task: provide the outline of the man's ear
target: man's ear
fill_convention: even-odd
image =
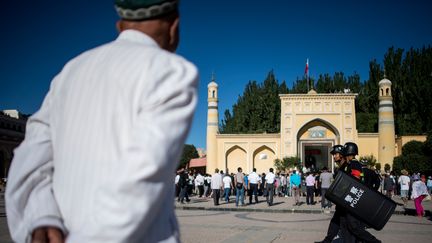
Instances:
[[[174,52],[177,48],[179,41],[179,16],[177,16],[174,20],[170,27],[169,35],[170,35],[169,43],[170,51]]]
[[[119,33],[123,31],[124,29],[123,28],[123,24],[121,20],[118,20],[116,23],[116,28]]]

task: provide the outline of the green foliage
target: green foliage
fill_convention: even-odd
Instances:
[[[432,171],[432,166],[431,161],[427,159],[424,155],[416,154],[410,154],[408,155],[401,155],[394,158],[393,165],[393,170],[398,174],[400,174],[402,169],[406,169],[410,174],[419,172],[422,173],[427,173]]]
[[[423,142],[413,140],[406,143],[402,148],[402,155],[406,155],[415,154],[422,155],[423,153]]]
[[[185,144],[182,154],[179,164],[178,168],[182,168],[186,166],[189,161],[194,158],[198,158],[199,156],[197,151],[194,145]]]
[[[428,160],[432,160],[432,133],[429,133],[425,142],[424,141],[423,151],[425,155],[426,156],[430,159]]]
[[[222,133],[276,133],[280,132],[280,102],[279,93],[287,93],[288,89],[285,82],[279,85],[272,70],[270,71],[262,84],[259,84],[255,81],[249,81],[245,88],[243,95],[238,98],[237,103],[233,106],[232,113],[228,110],[226,110],[221,124],[220,131]]]
[[[429,135],[424,143],[417,141],[411,141],[405,144],[402,148],[402,155],[395,157],[393,163],[393,168],[395,172],[399,174],[402,169],[406,169],[411,173],[418,173],[416,172],[425,173],[432,173],[432,158],[429,153],[430,151],[431,140],[431,136]]]
[[[275,168],[279,171],[284,171],[287,169],[293,168],[295,167],[299,168],[301,163],[300,162],[300,158],[296,156],[292,157],[284,157],[282,160],[277,158],[277,159],[274,160],[274,164]]]
[[[274,160],[274,167],[275,167],[277,171],[285,171],[286,167],[287,169],[287,164],[284,164],[284,161],[278,158]]]

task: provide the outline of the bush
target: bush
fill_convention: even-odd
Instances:
[[[414,154],[423,155],[423,149],[424,145],[423,142],[417,141],[408,141],[402,148],[402,155],[407,155]]]
[[[395,172],[395,173],[400,174],[402,169],[406,169],[410,174],[419,172],[422,173],[426,173],[432,171],[432,164],[430,160],[428,160],[428,158],[423,155],[415,154],[410,154],[408,155],[401,155],[394,158],[393,164],[393,168]]]
[[[292,157],[284,157],[281,161],[280,159],[276,159],[274,160],[274,164],[275,168],[279,171],[285,171],[286,169],[293,168],[295,167],[300,168],[300,159],[296,156]]]

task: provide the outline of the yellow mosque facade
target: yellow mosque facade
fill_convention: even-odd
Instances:
[[[379,82],[379,133],[358,133],[356,121],[355,101],[357,94],[347,92],[347,93],[320,94],[311,89],[307,94],[280,94],[281,108],[280,133],[272,134],[219,134],[218,129],[219,118],[218,113],[218,85],[214,80],[208,84],[207,149],[207,164],[206,169],[207,173],[213,173],[216,168],[235,173],[240,166],[248,174],[255,167],[259,173],[268,172],[269,168],[274,167],[274,159],[295,156],[300,158],[303,167],[314,169],[320,169],[325,166],[333,171],[335,167],[333,159],[329,153],[333,145],[354,142],[358,144],[359,150],[359,156],[373,155],[384,168],[385,163],[392,166],[394,157],[401,153],[401,147],[407,142],[413,140],[425,141],[425,136],[395,137],[393,111],[391,91],[391,80],[384,79]]]

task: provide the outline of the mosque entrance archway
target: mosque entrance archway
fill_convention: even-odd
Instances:
[[[339,132],[333,125],[326,121],[321,119],[315,119],[308,122],[302,126],[299,130],[297,134],[298,147],[298,152],[303,166],[312,171],[320,170],[324,167],[329,168],[332,172],[334,169],[334,164],[333,159],[329,152],[330,152],[332,146],[339,143],[340,139]]]
[[[333,142],[331,141],[315,143],[312,141],[308,142],[304,142],[301,144],[303,153],[302,161],[304,166],[310,170],[313,171],[321,170],[324,166],[325,167],[332,169],[332,157],[329,152],[330,152],[332,145],[333,147]]]

